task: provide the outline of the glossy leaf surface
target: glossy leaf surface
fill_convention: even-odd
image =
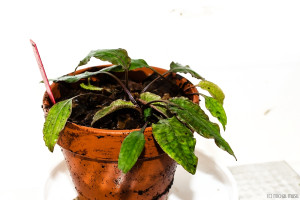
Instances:
[[[194,130],[202,136],[206,138],[212,138],[214,139],[217,146],[226,151],[230,154],[235,157],[234,153],[228,143],[222,138],[220,134],[220,130],[218,125],[210,121],[208,117],[200,107],[198,104],[196,104],[184,97],[179,97],[171,99],[170,98],[170,103],[171,102],[177,105],[178,106],[173,106],[171,103],[169,106],[170,111],[174,114],[177,115],[178,119],[189,126],[190,128]]]
[[[84,78],[88,78],[95,75],[103,73],[103,72],[116,71],[120,68],[120,66],[115,65],[93,72],[91,72],[87,71],[80,74],[74,75],[68,75],[62,76],[58,78],[54,79],[49,79],[52,81],[56,82],[63,81],[69,83],[74,83]]]
[[[184,125],[174,117],[166,119],[162,119],[157,123],[152,125],[153,130],[153,134],[157,142],[164,151],[173,159],[185,169],[192,174],[195,174],[197,165],[198,158],[195,156],[194,151],[196,141],[191,131]]]
[[[127,53],[128,52],[124,49],[118,48],[120,49],[104,49],[94,50],[89,53],[83,60],[82,59],[78,65],[79,67],[88,63],[92,57],[94,57],[103,61],[108,61],[113,64],[116,65],[121,65],[124,69],[129,68],[131,60]]]
[[[206,81],[199,81],[201,82],[197,85],[200,87],[205,90],[209,92],[213,98],[217,99],[222,105],[225,97],[225,96],[223,92],[219,86],[214,83],[204,80]]]
[[[48,113],[43,129],[43,137],[46,145],[51,152],[53,152],[55,144],[56,144],[60,133],[63,129],[71,113],[72,109],[72,99],[69,99],[59,102],[52,106]]]
[[[187,74],[187,73],[192,75],[194,77],[198,79],[205,79],[202,77],[188,66],[189,65],[184,65],[177,63],[172,62],[170,65],[170,71],[172,72],[176,72],[183,73]]]
[[[131,62],[129,69],[130,70],[132,70],[144,67],[149,67],[145,60],[141,59],[132,59]]]
[[[129,134],[124,140],[121,146],[118,162],[118,167],[123,173],[127,173],[133,167],[144,148],[145,142],[143,131],[139,130],[141,131],[134,131]]]
[[[133,103],[129,101],[125,101],[120,99],[113,101],[109,106],[105,107],[100,110],[96,112],[93,118],[92,125],[97,121],[102,118],[118,110],[128,108],[133,109],[137,109],[137,108]]]

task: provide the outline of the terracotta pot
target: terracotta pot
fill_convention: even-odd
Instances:
[[[177,166],[176,162],[163,152],[154,139],[151,127],[145,129],[145,137],[146,141],[144,151],[133,168],[126,174],[122,173],[118,168],[118,156],[122,142],[127,135],[134,130],[111,130],[99,129],[82,126],[68,122],[59,137],[58,143],[62,150],[80,200],[98,200],[102,199],[117,200],[124,200],[128,199],[141,200],[165,200],[172,185],[175,171]],[[151,70],[143,68],[130,73],[139,79],[143,79],[152,74]],[[52,105],[46,92],[43,99],[43,107],[46,114]],[[51,87],[56,99],[62,95],[59,90],[58,83],[53,83]],[[177,82],[179,86],[189,87],[191,84],[184,78],[180,77]],[[191,97],[194,102],[199,102],[199,97],[195,95]],[[164,73],[166,70],[158,68],[154,68],[160,73]],[[80,73],[93,68],[88,68],[77,71],[76,74]],[[198,91],[193,89],[188,91],[193,93]],[[108,66],[99,66],[96,68],[102,68]]]

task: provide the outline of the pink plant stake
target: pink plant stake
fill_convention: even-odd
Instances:
[[[52,92],[50,87],[48,79],[43,66],[38,50],[36,44],[31,39],[30,41],[32,45],[35,56],[40,70],[40,72],[42,76],[44,84],[45,84],[46,90],[53,104],[55,104],[56,103]]]

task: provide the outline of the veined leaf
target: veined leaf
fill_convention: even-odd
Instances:
[[[57,103],[52,106],[48,113],[43,129],[44,140],[46,145],[51,152],[53,152],[55,144],[56,144],[60,133],[63,129],[71,113],[72,109],[72,98]]]
[[[81,79],[86,78],[100,74],[104,72],[124,72],[124,69],[119,65],[112,65],[114,66],[107,67],[97,71],[93,72],[91,72],[87,71],[83,73],[75,75],[67,75],[59,77],[55,79],[49,79],[49,81],[60,82],[58,81],[63,81],[69,83],[73,83],[78,81]],[[129,70],[138,69],[136,68],[144,67],[143,62],[141,61],[133,60],[133,62],[134,62],[132,66],[130,66]]]
[[[145,142],[145,140],[144,135],[142,130],[138,131],[134,131],[129,134],[124,140],[121,146],[118,162],[118,168],[124,172],[122,173],[127,173],[133,167],[144,148]]]
[[[83,73],[75,75],[68,75],[62,76],[58,78],[54,79],[49,79],[52,81],[56,82],[63,81],[69,83],[74,83],[84,78],[88,78],[95,75],[100,74],[104,72],[114,71],[118,71],[120,68],[120,66],[115,65],[113,66],[112,66],[105,68],[102,69],[94,72],[91,72],[87,71]]]
[[[220,130],[218,125],[212,122],[210,122],[208,117],[200,107],[200,106],[196,104],[184,97],[179,97],[177,98],[169,99],[171,100],[169,101],[179,106],[175,106],[171,104],[169,104],[169,108],[172,113],[177,115],[178,119],[182,122],[186,124],[192,129],[194,130],[202,136],[206,138],[212,138],[214,139],[217,146],[226,151],[230,154],[235,157],[234,153],[228,143],[222,138],[220,134]]]
[[[131,62],[129,69],[130,70],[132,70],[144,67],[149,67],[149,66],[145,60],[141,59],[132,59]]]
[[[79,65],[80,66],[84,65],[88,63],[92,57],[94,57],[103,61],[108,61],[115,65],[120,65],[125,69],[129,68],[131,60],[127,53],[128,52],[124,49],[118,48],[120,49],[103,49],[90,51],[90,53],[82,60],[80,62],[76,68],[75,71]]]
[[[186,73],[184,74],[188,73],[192,75],[194,77],[198,79],[200,79],[204,80],[204,78],[199,75],[199,74],[194,71],[187,65],[185,65],[185,66],[178,63],[176,63],[172,62],[170,65],[170,71],[173,72]]]
[[[131,59],[131,61],[130,65],[128,69],[129,71],[140,68],[145,67],[149,67],[145,60],[141,59]],[[125,71],[124,68],[123,69],[121,65],[115,65],[110,67],[104,68],[107,70],[105,71],[116,72],[123,72]]]
[[[195,174],[197,165],[198,158],[195,156],[194,151],[196,141],[191,131],[184,125],[174,117],[166,119],[160,119],[158,123],[152,125],[153,130],[153,134],[155,139],[163,150],[173,159],[185,169],[192,174]]]
[[[120,99],[113,101],[109,106],[105,107],[100,110],[96,112],[93,118],[92,125],[97,121],[102,118],[118,110],[127,108],[136,109],[138,108],[133,104],[133,103],[129,101],[125,101]]]
[[[161,100],[161,97],[160,96],[153,93],[147,92],[143,93],[140,95],[140,97],[141,99],[147,102],[158,100]]]
[[[140,68],[145,67],[149,67],[145,60],[141,59],[131,59],[130,67],[128,69],[129,71]],[[125,71],[124,68],[123,69],[121,65],[115,65],[110,67],[104,68],[108,70],[105,71],[118,72],[123,72]]]
[[[124,70],[121,65],[113,65],[109,67],[107,67],[102,69],[102,71],[111,72],[124,72]]]
[[[217,100],[211,97],[205,96],[205,103],[206,107],[214,117],[215,117],[219,120],[222,125],[224,130],[227,123],[227,117],[224,109],[222,104]]]
[[[201,82],[197,85],[200,87],[205,90],[206,90],[211,94],[213,98],[217,99],[222,105],[225,97],[225,96],[223,92],[219,86],[209,81],[203,80],[205,81],[199,81]]]
[[[140,95],[140,99],[145,100],[143,101],[149,102],[157,100],[161,100],[161,97],[160,96],[149,92],[145,92]],[[157,102],[151,104],[154,106],[161,112],[166,116],[168,116],[167,112],[166,105],[165,103]]]

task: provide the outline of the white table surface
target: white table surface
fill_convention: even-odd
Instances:
[[[0,1],[1,36],[0,41],[1,69],[1,90],[0,107],[1,129],[0,199],[13,200],[25,199],[36,200],[43,199],[44,183],[52,169],[63,159],[58,147],[52,155],[45,146],[42,138],[43,114],[40,107],[44,90],[36,62],[29,42],[32,38],[37,44],[49,78],[53,78],[72,71],[79,61],[92,49],[111,48],[126,48],[132,58],[144,58],[150,65],[167,68],[170,62],[174,61],[189,65],[207,79],[219,84],[226,94],[224,105],[228,118],[227,130],[221,133],[234,150],[239,161],[236,161],[225,152],[217,148],[213,142],[199,137],[197,145],[202,153],[213,159],[222,166],[233,166],[274,161],[286,161],[300,174],[300,133],[299,129],[300,113],[300,28],[299,24],[300,14],[300,2],[296,0],[254,0],[249,2],[234,0],[223,1],[217,0],[184,1],[178,0],[154,1],[103,1],[89,0],[84,2],[56,0],[49,2],[31,0],[25,1]],[[93,59],[91,65],[101,64]]]

